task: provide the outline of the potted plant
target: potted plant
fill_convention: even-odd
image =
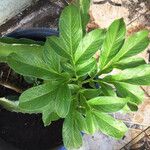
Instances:
[[[88,12],[90,1],[84,0],[82,1],[77,1],[64,9],[60,17],[59,24],[59,36],[52,36],[48,37],[44,45],[35,44],[28,44],[19,46],[16,44],[12,44],[10,49],[0,49],[0,60],[7,62],[10,67],[18,73],[24,76],[33,77],[41,80],[40,84],[30,88],[22,93],[19,99],[19,104],[5,99],[1,99],[1,105],[11,111],[33,114],[42,114],[42,119],[45,126],[51,126],[51,123],[61,119],[63,121],[62,134],[64,146],[68,149],[79,148],[82,144],[82,133],[92,134],[99,130],[104,133],[117,139],[122,138],[128,129],[125,124],[119,120],[114,119],[110,114],[119,111],[136,111],[139,105],[142,101],[144,97],[144,93],[138,85],[150,85],[150,66],[141,58],[135,56],[144,50],[149,44],[148,31],[140,31],[131,36],[126,38],[126,28],[123,19],[116,20],[110,25],[108,29],[96,29],[88,33],[87,34],[86,27],[89,20]],[[100,52],[100,56],[97,60],[93,57],[96,52]],[[112,74],[113,69],[118,69],[118,73]]]

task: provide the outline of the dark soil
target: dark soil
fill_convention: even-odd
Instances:
[[[33,115],[17,113],[13,112],[13,113],[1,108],[0,111],[0,137],[6,141],[21,149],[22,150],[43,150],[52,149],[52,148],[62,144],[62,138],[61,134],[62,130],[62,125],[63,121],[61,120],[54,122],[49,126],[48,127],[44,127],[41,119],[41,115],[39,114],[31,114]]]

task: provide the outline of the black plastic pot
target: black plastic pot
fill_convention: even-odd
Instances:
[[[25,114],[12,112],[8,111],[1,107],[0,110],[0,138],[13,145],[22,150],[45,150],[49,149],[50,150],[55,147],[62,144],[62,128],[63,120],[59,120],[55,122],[53,122],[50,126],[46,127],[44,127],[41,117],[41,114]],[[28,30],[24,30],[20,31],[19,30],[9,34],[7,36],[11,37],[20,38],[29,38],[35,40],[40,40],[45,41],[45,37],[47,36],[54,35],[58,35],[58,33],[59,32],[48,29],[32,29]],[[7,149],[10,150],[12,149]]]

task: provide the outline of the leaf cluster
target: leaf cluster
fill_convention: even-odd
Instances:
[[[108,135],[118,139],[122,137],[126,133],[127,129],[124,123],[113,118],[110,114],[122,110],[127,109],[131,111],[137,110],[137,106],[143,101],[144,94],[139,85],[150,85],[150,67],[144,60],[136,55],[142,52],[149,44],[148,31],[140,31],[131,36],[126,38],[126,27],[123,19],[116,20],[110,25],[108,29],[96,29],[88,33],[86,31],[86,26],[89,21],[89,17],[88,12],[90,4],[90,0],[78,0],[75,4],[71,4],[64,9],[59,20],[59,36],[53,36],[47,37],[46,43],[41,43],[24,39],[19,40],[2,38],[0,40],[0,61],[4,61],[8,63],[11,68],[21,75],[26,76],[43,79],[43,84],[31,88],[22,93],[19,99],[19,108],[25,112],[42,113],[42,118],[45,126],[50,125],[52,121],[64,118],[64,122],[62,131],[64,144],[68,149],[77,148],[82,145],[82,138],[81,131],[88,134],[92,134],[99,130]],[[94,59],[94,54],[98,52],[100,56],[98,60]],[[112,71],[117,70],[118,73],[112,74]]]

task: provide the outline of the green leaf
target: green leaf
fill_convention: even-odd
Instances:
[[[123,122],[116,120],[110,116],[104,113],[98,112],[99,111],[95,111],[93,112],[97,121],[97,123],[99,127],[100,130],[105,134],[113,137],[117,139],[118,139],[122,138],[127,131],[127,127],[126,126]]]
[[[143,91],[139,86],[126,83],[120,82],[114,82],[113,84],[115,85],[116,89],[120,96],[124,97],[128,97],[130,98],[129,100],[130,102],[134,102],[136,104],[140,104],[144,99],[144,93]]]
[[[87,128],[85,117],[80,113],[77,111],[74,112],[75,116],[75,119],[76,123],[78,126],[79,130],[84,132],[87,133],[88,133]]]
[[[138,107],[137,104],[134,103],[130,101],[130,102],[127,103],[127,105],[131,111],[138,111]]]
[[[71,55],[72,58],[78,46],[83,34],[82,31],[81,18],[79,8],[74,5],[70,5],[66,7],[65,8],[62,13],[60,17],[59,26],[60,34],[60,38],[63,43],[63,44],[65,47],[65,51],[67,51],[67,53]]]
[[[0,43],[0,62],[5,61],[7,61],[7,56],[11,54],[12,53],[14,53],[19,54],[24,53],[28,54],[30,51],[30,55],[31,54],[41,55],[41,54],[43,50],[43,46],[38,45],[34,44],[27,44],[29,45],[25,44],[12,44]]]
[[[59,37],[53,36],[47,38],[47,42],[56,53],[61,56],[69,59],[71,58],[71,54],[67,51],[68,50],[64,48],[64,45],[62,41]]]
[[[137,67],[123,70],[123,71],[118,74],[110,76],[107,76],[103,79],[104,81],[112,83],[112,82],[117,81],[124,82],[137,85],[150,85],[150,65],[148,64],[144,64],[146,65],[141,65]]]
[[[63,118],[66,117],[66,116],[68,113],[70,109],[71,99],[72,101],[71,96],[71,92],[67,84],[63,84],[59,86],[55,94],[56,94],[55,105],[55,109],[58,115],[59,116]]]
[[[101,89],[102,91],[105,96],[116,96],[116,93],[114,88],[108,84],[106,83],[101,83],[103,82],[100,83]]]
[[[38,113],[39,112],[34,110],[28,111],[27,111],[23,109],[22,110],[19,106],[19,101],[17,100],[15,101],[9,100],[5,98],[0,98],[0,105],[7,110],[12,111],[10,112],[22,113],[26,113],[30,114],[34,113]]]
[[[47,80],[58,80],[62,79],[62,80],[66,78],[66,79],[68,78],[67,75],[60,74],[56,72],[47,65],[41,58],[36,55],[32,54],[32,53],[29,55],[25,53],[25,54],[23,53],[18,55],[13,53],[14,54],[9,55],[8,58],[8,63],[10,67],[18,73],[25,76],[30,76]]]
[[[68,115],[65,119],[63,126],[63,132],[62,130],[63,135],[63,139],[64,145],[68,150],[71,150],[75,148],[80,148],[82,145],[82,136],[77,124],[76,123],[74,120],[74,118],[70,115]]]
[[[97,121],[94,115],[91,111],[88,111],[86,114],[85,120],[86,118],[87,129],[90,134],[94,134],[97,130],[98,132],[98,126]]]
[[[100,57],[100,68],[103,69],[107,64],[118,52],[122,46],[124,42],[126,30],[125,24],[122,18],[117,20],[116,20],[112,23],[108,29],[107,34],[106,32],[106,37],[103,44],[102,49],[102,51]]]
[[[33,111],[33,110],[41,112],[44,107],[49,104],[52,99],[51,96],[52,98],[52,93],[57,87],[57,83],[53,83],[51,82],[49,83],[48,83],[34,87],[29,89],[22,93],[19,99],[19,107],[25,110],[29,111]]]
[[[80,87],[76,84],[68,84],[69,88],[71,91],[72,95],[76,94],[80,89]]]
[[[44,60],[50,67],[51,68],[55,71],[59,73],[60,73],[60,58],[53,48],[49,43],[49,42],[48,38],[44,46],[44,53],[43,51],[44,55],[43,53]]]
[[[7,110],[14,112],[19,112],[18,103],[17,102],[19,101],[15,102],[17,101],[13,102],[15,101],[11,101],[5,98],[0,98],[0,106],[1,106]]]
[[[92,70],[94,69],[97,64],[97,63],[95,58],[92,58],[88,60],[84,63],[79,65],[77,65],[76,72],[78,76],[83,76],[87,74]]]
[[[106,112],[115,112],[120,110],[126,105],[127,101],[127,99],[123,98],[108,96],[101,96],[99,97],[93,98],[88,101],[87,103],[92,107],[95,109],[99,110],[97,111]]]
[[[84,97],[88,100],[94,97],[98,97],[101,93],[102,95],[102,93],[101,89],[84,89],[81,91]]]
[[[105,30],[97,29],[96,29],[92,31],[85,35],[85,36],[81,41],[79,44],[79,45],[75,53],[75,63],[78,64],[84,63],[84,62],[88,60],[100,49],[104,39],[105,35]]]
[[[61,66],[64,72],[65,71],[67,72],[71,75],[69,76],[74,76],[75,74],[75,70],[73,66],[68,62],[61,62]]]
[[[40,41],[36,41],[29,39],[23,38],[15,39],[17,38],[7,37],[1,37],[0,40],[1,43],[12,44],[31,44],[44,45],[44,42]]]
[[[117,68],[123,70],[128,68],[132,68],[142,65],[146,64],[145,60],[143,58],[129,57],[131,58],[127,58],[122,60],[118,62],[113,65],[113,68]]]
[[[149,44],[150,40],[149,42],[148,33],[148,31],[144,30],[145,31],[141,31],[136,33],[128,38],[125,42],[123,46],[116,56],[113,58],[112,62],[116,62],[122,59],[136,55],[146,49],[146,48]]]
[[[59,116],[53,111],[55,111],[54,106],[54,102],[52,101],[48,104],[49,105],[45,107],[42,113],[42,119],[44,123],[44,126],[49,126],[53,120],[54,121],[55,121],[59,119]]]
[[[82,21],[82,28],[84,32],[85,34],[86,32],[86,27],[90,19],[89,12],[89,11],[91,0],[78,0],[78,7],[80,8],[80,12]]]

